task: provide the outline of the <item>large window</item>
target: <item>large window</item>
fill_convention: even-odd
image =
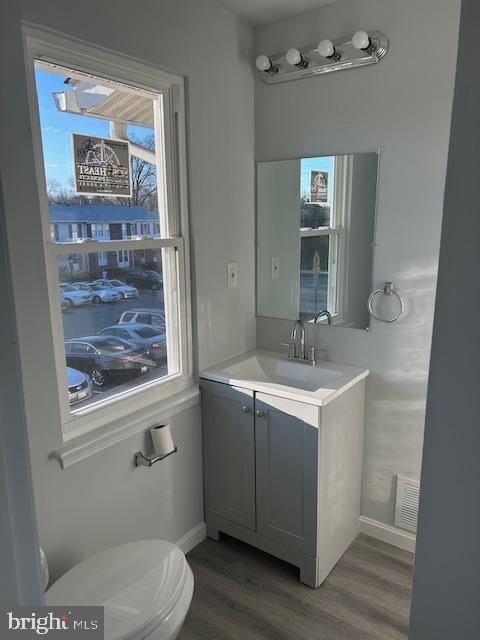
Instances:
[[[86,430],[89,424],[107,423],[112,404],[128,413],[183,388],[191,379],[188,340],[187,294],[184,243],[180,210],[178,118],[173,109],[173,88],[168,84],[157,90],[138,87],[120,80],[38,58],[34,66],[43,162],[45,249],[48,270],[61,408],[66,431]],[[93,412],[102,419],[91,420]]]

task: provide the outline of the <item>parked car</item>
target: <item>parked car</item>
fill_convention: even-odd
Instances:
[[[156,363],[146,355],[146,350],[124,340],[111,336],[95,335],[72,339],[65,342],[65,349],[67,365],[87,373],[91,378],[94,385],[100,387],[110,378],[121,374],[132,373],[145,373],[150,369],[155,367]]]
[[[86,373],[67,366],[67,378],[69,401],[70,405],[83,401],[91,397],[93,392],[93,388],[91,379]]]
[[[118,301],[122,298],[119,293],[113,289],[105,287],[97,283],[89,283],[84,282],[80,283],[75,283],[76,288],[82,291],[88,291],[91,295],[94,303],[98,304],[102,302],[106,303],[110,303]]]
[[[86,291],[81,291],[77,288],[70,284],[66,283],[60,283],[59,288],[60,286],[61,302],[63,303],[62,308],[64,307],[69,308],[73,306],[78,306],[91,303],[92,299],[90,292]]]
[[[99,279],[94,282],[103,286],[107,289],[112,289],[118,292],[122,299],[138,297],[139,293],[138,289],[119,280],[115,279],[110,280],[108,279]]]
[[[117,337],[128,341],[134,344],[138,347],[143,347],[146,351],[147,355],[157,362],[166,360],[167,354],[165,333],[160,333],[158,328],[147,324],[135,323],[124,323],[108,327],[100,331],[98,335],[108,335]]]
[[[133,309],[123,312],[116,324],[133,323],[137,323],[150,325],[158,328],[161,332],[165,332],[165,317],[163,312],[153,310],[146,308],[141,308],[137,309]]]
[[[154,270],[139,269],[130,271],[126,274],[125,279],[128,284],[133,285],[141,289],[151,289],[158,290],[163,288],[163,276]]]

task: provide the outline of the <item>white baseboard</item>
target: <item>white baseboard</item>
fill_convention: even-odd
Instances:
[[[175,543],[185,554],[192,550],[196,546],[204,540],[206,539],[206,526],[205,522],[201,522],[189,531],[181,538]]]
[[[415,534],[405,531],[393,526],[382,523],[364,516],[359,517],[360,532],[397,547],[415,553],[415,548],[416,538]]]
[[[359,521],[360,532],[397,547],[414,553],[416,538],[415,534],[404,531],[398,528],[369,518],[365,516],[360,516]],[[188,553],[196,546],[206,539],[206,526],[205,522],[201,522],[189,531],[175,543],[184,553]]]

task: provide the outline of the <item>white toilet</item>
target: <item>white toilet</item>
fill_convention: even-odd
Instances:
[[[103,605],[105,614],[105,640],[175,640],[182,626],[192,599],[194,580],[191,570],[182,551],[168,541],[150,540],[129,543],[111,548],[92,557],[77,565],[57,580],[45,593],[46,604],[64,606]],[[45,589],[48,583],[48,567],[45,555],[40,549]]]

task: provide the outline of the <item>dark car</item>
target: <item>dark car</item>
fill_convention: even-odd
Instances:
[[[100,331],[98,335],[105,335],[114,336],[125,340],[145,349],[147,355],[157,362],[166,360],[167,355],[166,344],[166,336],[164,332],[160,332],[158,328],[153,327],[149,324],[135,323],[124,323],[108,327]]]
[[[128,271],[125,277],[125,280],[127,284],[136,286],[137,288],[144,289],[150,289],[159,290],[163,288],[163,276],[154,270],[142,269]]]
[[[86,373],[91,377],[93,384],[99,387],[104,385],[107,379],[117,375],[131,373],[145,373],[156,366],[155,362],[147,356],[146,350],[124,340],[111,336],[96,335],[73,339],[65,342],[65,349],[67,365]]]

